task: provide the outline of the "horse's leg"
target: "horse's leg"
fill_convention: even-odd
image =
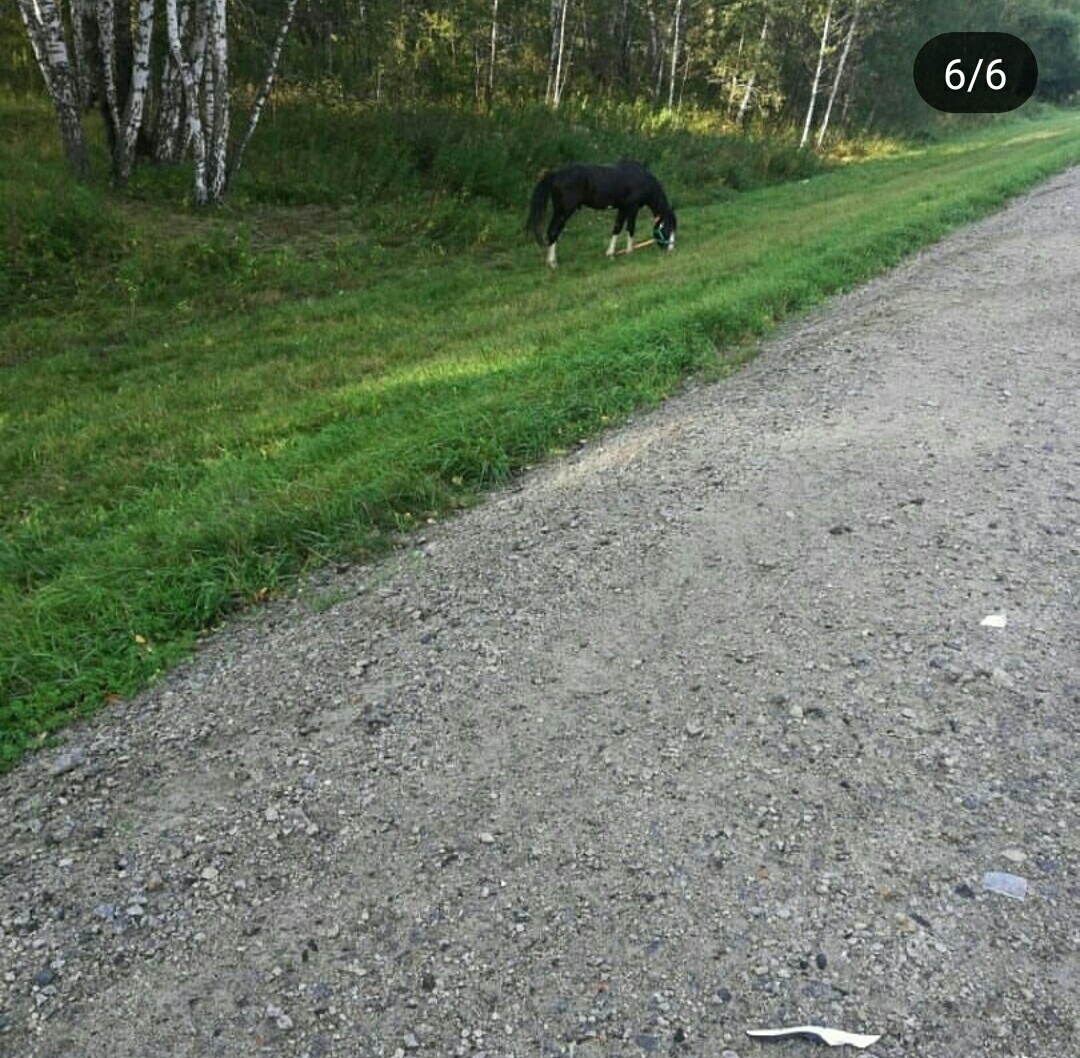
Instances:
[[[627,213],[627,245],[626,252],[631,253],[634,249],[634,236],[638,209],[633,209]]]
[[[556,250],[556,243],[573,210],[568,210],[561,194],[556,195],[553,188],[553,200],[554,210],[547,234],[548,242],[547,263],[553,269],[557,267]]]
[[[616,219],[613,228],[610,243],[605,255],[609,258],[613,258],[616,253],[616,247],[618,235],[624,224],[626,217],[624,212],[621,208],[617,213]]]

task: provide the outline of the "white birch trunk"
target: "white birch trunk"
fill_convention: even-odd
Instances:
[[[820,43],[817,63],[811,89],[811,93],[799,147],[804,148],[808,139],[820,84],[821,77],[827,45],[834,0],[829,0]]]
[[[565,34],[569,0],[561,0],[555,62],[551,90],[550,100],[553,108],[557,109],[560,105],[565,78],[563,72],[565,48]]]
[[[848,30],[832,85],[825,113],[816,138],[816,149],[821,149],[829,124],[831,115],[845,66],[854,37],[859,11],[859,0],[856,0],[852,13]]]
[[[113,0],[97,0],[96,9],[96,21],[100,54],[102,82],[109,122],[113,131],[112,147],[115,152],[119,150],[122,137],[116,78],[116,40],[115,36],[116,14]]]
[[[69,58],[62,17],[55,0],[18,0],[20,12],[57,116],[66,160],[69,168],[77,177],[84,179],[90,174],[89,158],[80,119],[80,104],[76,80]]]
[[[70,0],[69,8],[71,31],[73,73],[80,106],[85,109],[92,97],[92,88],[91,65],[88,60],[88,47],[86,39],[87,22],[93,19],[92,13],[95,0]]]
[[[125,183],[130,177],[134,163],[136,146],[145,110],[145,102],[150,80],[151,69],[150,62],[154,15],[154,0],[139,0],[136,25],[131,82],[119,135],[118,158],[114,167],[118,182]]]
[[[226,0],[210,0],[210,21],[208,45],[208,62],[207,81],[212,90],[207,95],[207,123],[210,135],[208,163],[208,189],[210,201],[220,201],[225,191],[228,172],[227,158],[229,131],[228,45],[226,19]]]
[[[206,145],[200,114],[199,84],[200,79],[193,64],[188,62],[183,54],[178,27],[177,0],[165,0],[168,46],[179,73],[183,87],[188,123],[188,141],[192,147],[194,170],[193,174],[195,202],[199,205],[205,205],[208,200],[206,180]],[[196,32],[196,55],[200,44],[205,50],[205,35],[201,37]]]
[[[487,85],[487,96],[488,106],[492,103],[494,91],[498,32],[498,14],[499,0],[492,0],[491,27],[489,57]]]
[[[178,72],[170,53],[166,55],[157,91],[157,113],[153,141],[153,155],[156,161],[163,164],[176,163],[182,153],[181,129],[183,105],[183,91]]]
[[[240,168],[245,150],[254,132],[273,84],[282,52],[296,11],[297,0],[288,0],[287,9],[268,63],[264,77],[253,103],[246,128],[234,154],[229,177],[233,178]]]
[[[670,79],[667,106],[668,111],[673,110],[677,68],[680,46],[680,34],[683,6],[683,0],[676,0],[673,24],[673,36],[670,72]]]
[[[755,60],[754,67],[751,71],[737,115],[736,122],[740,127],[743,123],[750,104],[758,68],[763,59],[764,50],[769,26],[769,15],[766,11],[759,41],[758,54]]]

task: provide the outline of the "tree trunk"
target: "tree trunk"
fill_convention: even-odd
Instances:
[[[755,63],[747,82],[745,91],[737,115],[736,122],[739,126],[743,124],[751,99],[759,65],[762,61],[769,25],[769,15],[766,11],[759,41],[758,54],[755,59]]]
[[[182,130],[187,127],[183,112],[183,90],[178,70],[170,54],[166,54],[156,94],[156,117],[153,138],[152,154],[155,161],[161,164],[175,164],[183,154],[184,143]]]
[[[180,39],[177,0],[166,0],[166,16],[168,45],[170,54],[178,70],[182,85],[188,128],[188,140],[193,152],[194,197],[197,205],[205,205],[208,200],[206,180],[206,143],[200,115],[201,111],[199,95],[201,64],[197,72],[195,62],[189,62],[184,55]],[[205,52],[205,26],[200,27],[197,15],[194,55],[199,56]]]
[[[208,193],[211,201],[220,201],[225,191],[228,173],[229,105],[230,99],[228,75],[228,45],[226,21],[226,0],[209,0],[209,34],[206,79],[211,91],[207,91],[207,124],[209,132],[208,171]]]
[[[568,71],[564,75],[564,65],[568,65],[565,58],[565,37],[569,0],[552,0],[551,10],[552,20],[552,47],[547,96],[547,100],[555,110],[559,107]]]
[[[116,12],[113,0],[97,0],[96,9],[97,48],[95,59],[102,98],[99,100],[106,125],[115,174],[122,142],[120,108],[117,88],[116,23]]]
[[[492,107],[494,92],[498,34],[498,14],[499,0],[492,0],[490,44],[488,71],[486,90],[486,103],[488,108]]]
[[[680,46],[680,34],[683,6],[683,0],[676,0],[676,4],[673,21],[672,50],[670,69],[667,109],[671,111],[674,106],[677,68]]]
[[[64,35],[63,21],[55,0],[19,0],[19,8],[36,58],[57,116],[66,162],[70,171],[80,179],[88,178],[90,171],[89,157],[81,123],[79,94]]]
[[[827,45],[834,0],[830,0],[827,9],[819,48],[817,64],[811,89],[811,93],[799,147],[804,148],[808,139],[820,84],[821,77]]]
[[[828,126],[845,65],[855,33],[859,10],[859,0],[856,0],[852,13],[849,27],[833,81],[827,105],[816,139],[816,149],[821,149]]]
[[[280,58],[297,8],[297,0],[288,0],[287,9],[271,54],[263,80],[254,100],[245,131],[235,151],[230,172],[230,180],[239,171],[246,148],[255,130],[275,78]]]
[[[123,185],[129,179],[134,165],[137,144],[143,121],[146,97],[150,81],[151,46],[154,16],[154,0],[139,0],[135,40],[133,52],[130,89],[128,93],[117,146],[114,151],[114,171],[117,182]]]

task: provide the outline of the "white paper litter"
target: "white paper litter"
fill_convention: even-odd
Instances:
[[[880,1039],[880,1035],[865,1035],[817,1026],[799,1026],[787,1028],[747,1030],[747,1035],[756,1038],[784,1039],[805,1036],[817,1039],[829,1046],[839,1046],[848,1045],[861,1049],[869,1047]]]
[[[982,881],[982,885],[984,890],[1008,896],[1023,901],[1027,893],[1028,883],[1024,877],[1009,873],[1008,872],[985,872]]]

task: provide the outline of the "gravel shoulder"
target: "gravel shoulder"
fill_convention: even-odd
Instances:
[[[0,780],[0,1052],[14,1056],[443,1056],[799,1058],[820,1052],[812,1041],[750,1041],[744,1030],[814,1022],[883,1037],[867,1053],[882,1058],[1055,1058],[1080,1053],[1080,836],[1076,750],[1080,725],[1080,313],[1080,170],[1071,170],[990,218],[787,328],[735,377],[687,392],[430,532],[384,564],[317,577],[297,596],[228,627],[155,689],[71,731],[67,747],[31,758]],[[1023,901],[982,888],[990,870],[1026,879]]]

